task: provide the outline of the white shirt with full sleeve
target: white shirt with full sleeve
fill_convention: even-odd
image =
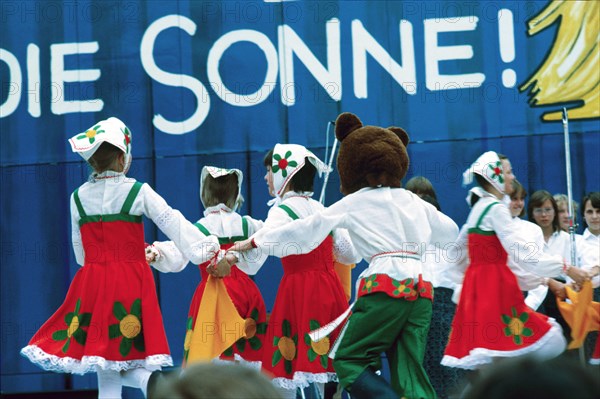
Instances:
[[[575,236],[576,258],[574,266],[582,268],[586,268],[598,264],[599,258],[598,248],[596,247],[585,240],[583,236],[576,234]],[[571,253],[570,251],[571,247],[570,236],[567,232],[560,230],[553,233],[548,239],[545,250],[550,253],[562,256],[570,264]]]
[[[294,254],[307,253],[313,249],[332,231],[337,228],[346,228],[358,256],[349,263],[357,263],[362,258],[369,262],[369,267],[360,274],[359,279],[376,274],[385,274],[396,280],[418,277],[422,272],[421,254],[431,242],[442,246],[454,240],[458,230],[457,225],[449,218],[411,192],[400,188],[365,188],[347,196],[317,213],[304,219],[298,220],[275,229],[263,229],[254,236],[254,241],[260,251],[280,257]]]
[[[244,236],[243,225],[243,219],[247,224],[247,236],[250,236],[262,228],[264,222],[252,218],[248,216],[243,217],[223,204],[219,204],[208,208],[203,213],[204,217],[197,222],[203,226],[214,236],[221,238],[240,239]],[[176,248],[172,241],[166,241],[164,242],[154,242],[153,245],[160,253],[160,257],[150,265],[162,272],[178,272],[184,269],[190,261]],[[237,267],[245,272],[254,271],[259,269],[265,261],[266,257],[260,257],[254,258],[248,257],[244,258],[235,253],[238,257]]]
[[[253,236],[255,238],[262,232],[266,232],[287,225],[294,220],[290,214],[280,206],[282,205],[289,208],[300,219],[304,219],[322,211],[325,209],[321,203],[311,198],[312,192],[295,192],[291,191],[284,194],[281,201],[278,206],[273,206],[269,211],[262,230]],[[327,233],[332,232],[334,258],[339,262],[345,264],[357,263],[360,259],[347,230],[342,228],[334,228]],[[251,250],[240,254],[245,260],[260,259],[263,263],[267,256],[283,257],[303,253],[307,253],[318,247],[318,245],[326,238],[326,234],[320,241],[317,237],[311,234],[309,238],[309,247],[305,248],[308,252],[300,252],[298,246],[294,242],[286,244],[277,251],[269,251],[264,248]],[[256,263],[255,266],[259,264],[258,268],[254,267],[244,271],[252,274],[256,273],[262,264]]]
[[[144,183],[134,201],[130,211],[131,215],[145,216],[152,220],[175,244],[188,259],[200,263],[210,259],[219,248],[218,240],[215,236],[206,237],[177,210],[170,207],[163,198],[154,191],[148,184]],[[105,215],[119,213],[136,179],[128,178],[122,173],[108,171],[91,177],[89,182],[83,184],[78,190],[78,194],[87,215]],[[72,242],[77,264],[84,265],[85,256],[82,244],[79,223],[80,216],[72,194],[71,202]]]
[[[582,237],[585,242],[589,247],[592,254],[595,254],[597,260],[596,265],[600,265],[598,258],[600,258],[600,235],[596,235],[592,234],[588,227],[583,233]],[[600,275],[597,275],[592,278],[592,284],[594,288],[600,287]],[[584,269],[590,269],[589,265],[584,267]],[[591,268],[595,267],[592,264]]]
[[[526,258],[530,258],[536,255],[535,254],[544,250],[544,240],[543,233],[540,227],[534,223],[518,218],[513,218],[513,229],[519,232],[519,236],[526,240],[525,250],[526,248],[527,253],[523,255]],[[508,260],[509,266],[517,278],[520,288],[525,291],[531,290],[535,288],[539,285],[539,276],[531,273],[521,267],[514,258],[519,255],[515,250],[510,250],[508,253]]]
[[[582,235],[575,235],[576,261],[574,266],[579,267],[585,270],[590,270],[593,266],[598,264],[598,247],[594,247],[594,245],[586,241]],[[547,243],[544,240],[543,250],[550,254],[560,255],[569,264],[571,255],[570,250],[571,246],[570,239],[570,235],[560,229],[551,235]],[[526,304],[535,310],[541,305],[547,294],[548,287],[544,286],[540,286],[529,291],[526,300]],[[569,282],[573,281],[561,272],[561,274],[553,277],[559,277]],[[599,286],[599,278],[595,276],[592,280],[593,287]]]
[[[519,283],[522,289],[531,289],[542,284],[545,277],[551,277],[559,275],[562,271],[563,265],[563,260],[561,256],[549,254],[543,251],[535,250],[535,239],[531,239],[529,229],[519,229],[520,223],[516,225],[509,213],[508,208],[501,203],[490,208],[488,212],[479,223],[479,229],[486,231],[494,231],[502,246],[509,256],[508,266],[518,278]],[[447,254],[447,259],[452,260],[455,266],[451,273],[450,279],[460,286],[468,263],[468,229],[476,227],[483,210],[490,204],[498,201],[493,195],[487,194],[476,203],[460,233],[455,245],[451,247]]]

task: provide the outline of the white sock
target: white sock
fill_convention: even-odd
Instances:
[[[136,369],[131,369],[121,372],[122,382],[124,386],[132,387],[141,389],[144,397],[147,397],[147,389],[148,381],[152,373],[152,372],[144,368],[134,368]]]
[[[122,387],[121,382],[121,376],[118,371],[110,370],[105,370],[97,369],[98,385],[98,399],[120,399]]]

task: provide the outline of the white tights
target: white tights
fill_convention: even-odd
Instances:
[[[121,376],[118,371],[110,370],[105,370],[97,369],[98,385],[98,399],[120,399],[121,397],[122,384],[121,383]]]
[[[120,374],[122,378],[122,384],[125,386],[141,389],[144,397],[147,397],[147,389],[148,381],[152,372],[144,368],[137,368],[124,371],[123,370]]]

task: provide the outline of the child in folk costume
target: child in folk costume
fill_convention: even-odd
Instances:
[[[209,259],[218,251],[218,238],[204,236],[176,210],[172,209],[151,187],[125,176],[131,163],[131,132],[118,118],[109,118],[96,124],[85,132],[72,137],[69,141],[73,151],[81,155],[95,169],[89,181],[80,186],[71,196],[72,241],[77,262],[82,266],[75,275],[64,302],[21,351],[24,356],[46,370],[79,374],[97,372],[99,398],[120,398],[122,385],[138,387],[145,393],[159,374],[151,372],[172,364],[151,270],[145,261],[142,215],[149,217],[189,257],[199,262]]]
[[[501,201],[505,192],[504,175],[499,156],[494,152],[490,151],[483,154],[464,174],[464,183],[468,184],[475,178],[480,187],[478,193],[479,199],[474,205],[453,249],[457,252],[448,254],[448,258],[455,260],[460,269],[466,267],[460,297],[442,364],[449,367],[473,369],[492,362],[494,358],[519,356],[533,354],[541,358],[552,358],[563,352],[566,345],[561,329],[554,319],[535,312],[526,305],[514,273],[510,267],[513,262],[537,278],[538,282],[547,284],[548,279],[542,276],[554,276],[564,270],[579,281],[585,280],[588,275],[566,265],[560,256],[547,255],[540,251],[530,251],[529,240],[522,238],[523,231],[515,227],[508,209]],[[511,263],[507,261],[509,251],[515,254]]]
[[[249,241],[237,244],[233,247],[242,250],[255,247],[254,251],[270,251],[279,254],[290,245],[297,246],[302,253],[310,252],[312,242],[323,239],[335,228],[347,228],[358,255],[354,261],[364,258],[370,265],[359,277],[356,302],[334,349],[334,367],[341,384],[353,398],[397,397],[418,398],[432,398],[436,396],[422,365],[432,309],[432,285],[422,278],[422,252],[431,241],[442,245],[455,239],[458,229],[454,222],[414,194],[399,187],[409,165],[407,149],[408,137],[402,129],[366,126],[353,114],[343,113],[336,120],[336,136],[341,143],[337,162],[344,198],[310,217],[290,223],[275,230],[262,230]],[[387,352],[391,373],[391,384],[375,373],[381,368],[381,352]],[[280,243],[274,247],[268,243]]]
[[[239,169],[225,169],[212,166],[204,166],[201,173],[200,184],[200,199],[205,209],[204,216],[194,225],[206,236],[218,236],[221,250],[228,250],[235,241],[245,239],[263,227],[263,222],[247,216],[242,217],[236,211],[243,201],[241,190],[243,175]],[[245,272],[232,264],[231,274],[223,279],[227,292],[240,316],[245,319],[245,337],[240,339],[219,357],[225,360],[237,360],[260,368],[266,328],[266,315],[265,304],[258,288]],[[150,253],[147,258],[155,268],[163,272],[180,272],[189,262],[170,242],[156,242],[149,249]],[[201,328],[203,322],[210,322],[210,320],[197,319],[198,312],[209,275],[207,268],[210,262],[205,262],[199,265],[201,280],[196,289],[191,302],[186,325],[187,331],[184,346],[184,363],[187,362],[190,349],[191,336],[196,328]],[[239,268],[257,270],[266,258],[262,257],[248,264],[241,264]]]
[[[308,335],[310,331],[320,327],[334,319],[347,308],[347,300],[338,276],[334,270],[334,253],[338,261],[350,264],[355,256],[347,231],[331,229],[330,234],[316,239],[310,237],[311,249],[305,255],[298,255],[294,245],[284,247],[272,242],[274,251],[262,255],[274,255],[282,258],[284,274],[280,283],[267,330],[266,346],[263,358],[263,369],[272,374],[276,385],[285,397],[295,398],[297,389],[306,387],[311,383],[316,383],[322,398],[325,383],[336,380],[334,369],[327,355],[333,340],[312,341]],[[323,206],[312,198],[315,173],[320,174],[329,168],[313,154],[302,145],[278,144],[273,149],[272,159],[267,160],[267,182],[272,181],[275,204],[269,211],[263,230],[269,230],[288,224],[297,219],[302,220],[322,210]],[[262,256],[257,252],[256,257]]]

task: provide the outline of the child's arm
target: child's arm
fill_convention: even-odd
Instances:
[[[72,244],[75,257],[76,261],[80,266],[84,266],[84,252],[82,244],[81,234],[79,224],[79,213],[72,193],[70,201],[71,220],[72,230]]]
[[[343,224],[348,213],[342,199],[336,203],[325,209],[306,218],[291,221],[279,227],[271,229],[267,228],[268,222],[264,228],[256,233],[252,238],[253,246],[266,255],[270,256],[274,256],[282,258],[287,256],[308,253],[315,249],[327,236],[333,229],[339,226],[344,228]],[[242,244],[241,246],[234,246],[233,251],[247,247]]]
[[[263,265],[267,258],[268,257],[259,251],[253,250],[245,252],[240,252],[232,250],[231,251],[227,251],[229,260],[233,262],[239,269],[249,275],[253,275],[257,273]],[[251,236],[264,227],[264,221],[254,219],[248,216],[242,217],[247,221],[248,227],[248,235]]]
[[[333,249],[335,260],[340,263],[348,265],[353,264],[359,263],[362,259],[360,255],[358,255],[347,230],[342,228],[338,228],[333,231]]]
[[[145,249],[148,254],[150,248],[150,253],[154,255],[151,260],[147,258],[150,265],[161,272],[167,273],[172,272],[180,272],[186,267],[189,261],[177,247],[173,241],[167,241],[159,242],[157,241]]]
[[[195,264],[201,264],[213,258],[218,252],[220,248],[217,237],[213,236],[206,236],[202,233],[177,210],[170,207],[163,198],[154,191],[147,183],[142,186],[143,200],[142,205],[142,212],[154,222],[159,228],[164,233],[172,240],[185,257]]]
[[[523,233],[518,229],[513,228],[514,224],[508,210],[505,206],[493,206],[486,217],[491,218],[492,227],[496,233],[499,240],[507,253],[513,250],[512,258],[518,265],[528,272],[538,276],[541,284],[545,281],[544,277],[554,277],[558,276],[563,272],[573,279],[579,284],[589,279],[588,273],[583,271],[578,268],[567,266],[561,256],[557,255],[549,255],[540,250],[532,251],[527,238],[522,236]]]

